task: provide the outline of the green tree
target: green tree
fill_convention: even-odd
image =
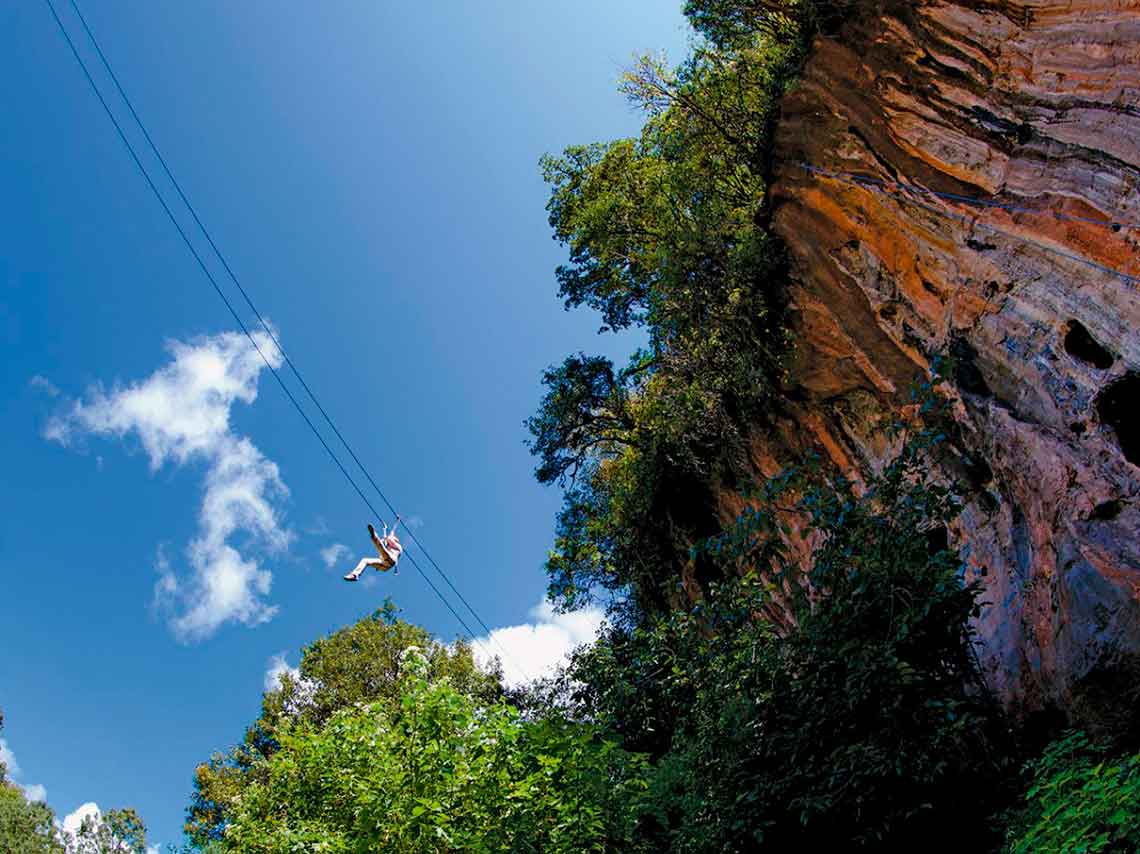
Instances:
[[[8,854],[63,854],[64,849],[55,836],[53,824],[54,814],[46,804],[28,801],[20,789],[0,775],[0,850]]]
[[[75,834],[67,836],[64,841],[67,854],[146,854],[147,846],[145,823],[134,809],[110,809],[104,814],[85,817]]]
[[[655,767],[643,831],[653,851],[781,851],[802,845],[827,850],[916,846],[931,838],[992,850],[996,842],[989,812],[1001,800],[1011,745],[1004,719],[983,689],[971,646],[969,619],[978,613],[978,585],[964,582],[964,567],[941,533],[957,509],[952,491],[926,477],[945,440],[935,425],[910,427],[899,458],[858,490],[816,463],[795,467],[749,493],[750,507],[730,530],[702,545],[700,550],[723,564],[726,580],[712,582],[696,606],[643,615],[634,625],[612,627],[598,644],[578,653],[559,683],[531,705],[538,711],[558,704],[618,735],[626,749],[650,754]],[[792,541],[815,543],[808,565]],[[933,425],[940,421],[932,401],[920,405]]]
[[[714,532],[713,491],[743,471],[748,432],[763,417],[782,378],[782,358],[787,345],[782,321],[783,251],[767,229],[766,181],[773,124],[781,97],[797,70],[803,50],[791,23],[778,33],[768,32],[722,47],[703,41],[678,69],[651,55],[643,56],[623,78],[622,91],[647,117],[639,137],[573,147],[542,160],[543,175],[552,190],[547,208],[555,238],[569,249],[569,260],[555,272],[566,307],[588,306],[601,314],[604,331],[642,326],[649,341],[621,370],[604,358],[578,354],[544,375],[545,394],[537,414],[527,422],[539,480],[567,487],[548,568],[551,598],[566,608],[588,601],[594,589],[630,590],[626,603],[635,611],[665,608],[674,600],[671,583],[691,541]]]
[[[6,854],[63,854],[63,849],[54,831],[54,813],[45,803],[28,801],[21,789],[9,779],[7,765],[0,759],[0,850]],[[0,711],[0,732],[3,732],[3,713]]]
[[[193,799],[187,812],[186,833],[197,844],[219,839],[235,805],[252,780],[265,773],[265,760],[278,749],[278,733],[300,721],[318,727],[339,710],[363,703],[397,704],[401,651],[412,645],[424,651],[432,678],[447,677],[456,690],[488,703],[501,695],[500,671],[485,672],[475,664],[469,645],[461,640],[449,645],[433,639],[426,630],[398,618],[395,606],[389,603],[368,617],[316,641],[304,649],[299,667],[300,677],[284,676],[279,687],[264,694],[261,715],[247,730],[243,742],[226,753],[217,753],[195,770]]]
[[[753,38],[757,32],[786,33],[790,27],[798,28],[805,39],[820,30],[831,31],[860,5],[858,0],[685,0],[683,11],[696,31],[718,47],[727,48]]]
[[[578,852],[628,848],[632,843],[638,796],[645,786],[643,762],[601,738],[592,728],[550,719],[528,723],[502,702],[483,705],[453,687],[449,678],[431,678],[429,661],[421,650],[409,647],[398,681],[398,703],[371,703],[340,710],[320,726],[304,721],[280,735],[280,749],[268,760],[266,773],[246,790],[222,838],[227,851],[260,853],[304,851],[336,852],[389,850],[406,852],[479,851]]]

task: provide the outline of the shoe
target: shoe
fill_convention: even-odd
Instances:
[[[342,577],[347,581],[354,582],[358,580],[358,576],[352,573],[350,573]]]
[[[370,522],[367,527],[369,532],[372,537],[377,537],[376,532],[374,527]]]

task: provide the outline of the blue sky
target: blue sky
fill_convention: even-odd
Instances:
[[[501,637],[534,647],[542,632],[576,639],[585,629],[536,611],[545,586],[541,568],[560,496],[534,483],[521,424],[538,401],[540,371],[575,349],[620,353],[624,342],[596,337],[597,318],[561,310],[552,273],[564,252],[550,239],[536,158],[570,144],[631,134],[641,121],[616,92],[615,79],[636,51],[664,49],[679,59],[688,37],[675,0],[526,3],[424,3],[106,2],[82,6],[117,72],[181,182],[286,347],[387,493],[491,627],[539,624]],[[243,361],[232,322],[136,172],[41,2],[1,6],[0,96],[5,126],[0,139],[0,330],[5,368],[0,377],[4,477],[0,481],[0,620],[5,636],[0,682],[7,750],[19,760],[21,782],[42,787],[61,816],[87,802],[138,807],[158,842],[177,842],[195,763],[237,739],[256,713],[267,668],[295,665],[302,645],[369,612],[390,593],[408,618],[449,639],[460,629],[412,569],[352,586],[338,578],[367,546],[364,509],[265,372]],[[216,569],[237,587],[204,592],[199,585]],[[338,543],[349,547],[331,571],[320,554]],[[56,0],[77,41],[82,33],[67,7]]]

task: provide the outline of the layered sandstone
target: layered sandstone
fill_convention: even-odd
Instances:
[[[778,132],[773,221],[792,252],[791,313],[796,344],[787,417],[756,447],[760,468],[769,468],[811,443],[852,473],[874,471],[890,452],[882,427],[896,416],[913,382],[941,351],[957,356],[952,382],[960,431],[953,477],[964,486],[965,509],[951,534],[985,584],[987,605],[977,625],[986,675],[1007,703],[1024,711],[1053,706],[1079,710],[1134,687],[1140,648],[1140,7],[1138,0],[1005,1],[907,3],[859,17],[834,36],[820,38],[800,82],[786,99]],[[977,198],[997,205],[980,206],[923,191]]]

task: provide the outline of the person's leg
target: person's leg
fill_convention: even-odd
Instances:
[[[363,558],[351,572],[344,576],[344,580],[356,581],[368,566],[377,566],[380,562],[374,559]]]

